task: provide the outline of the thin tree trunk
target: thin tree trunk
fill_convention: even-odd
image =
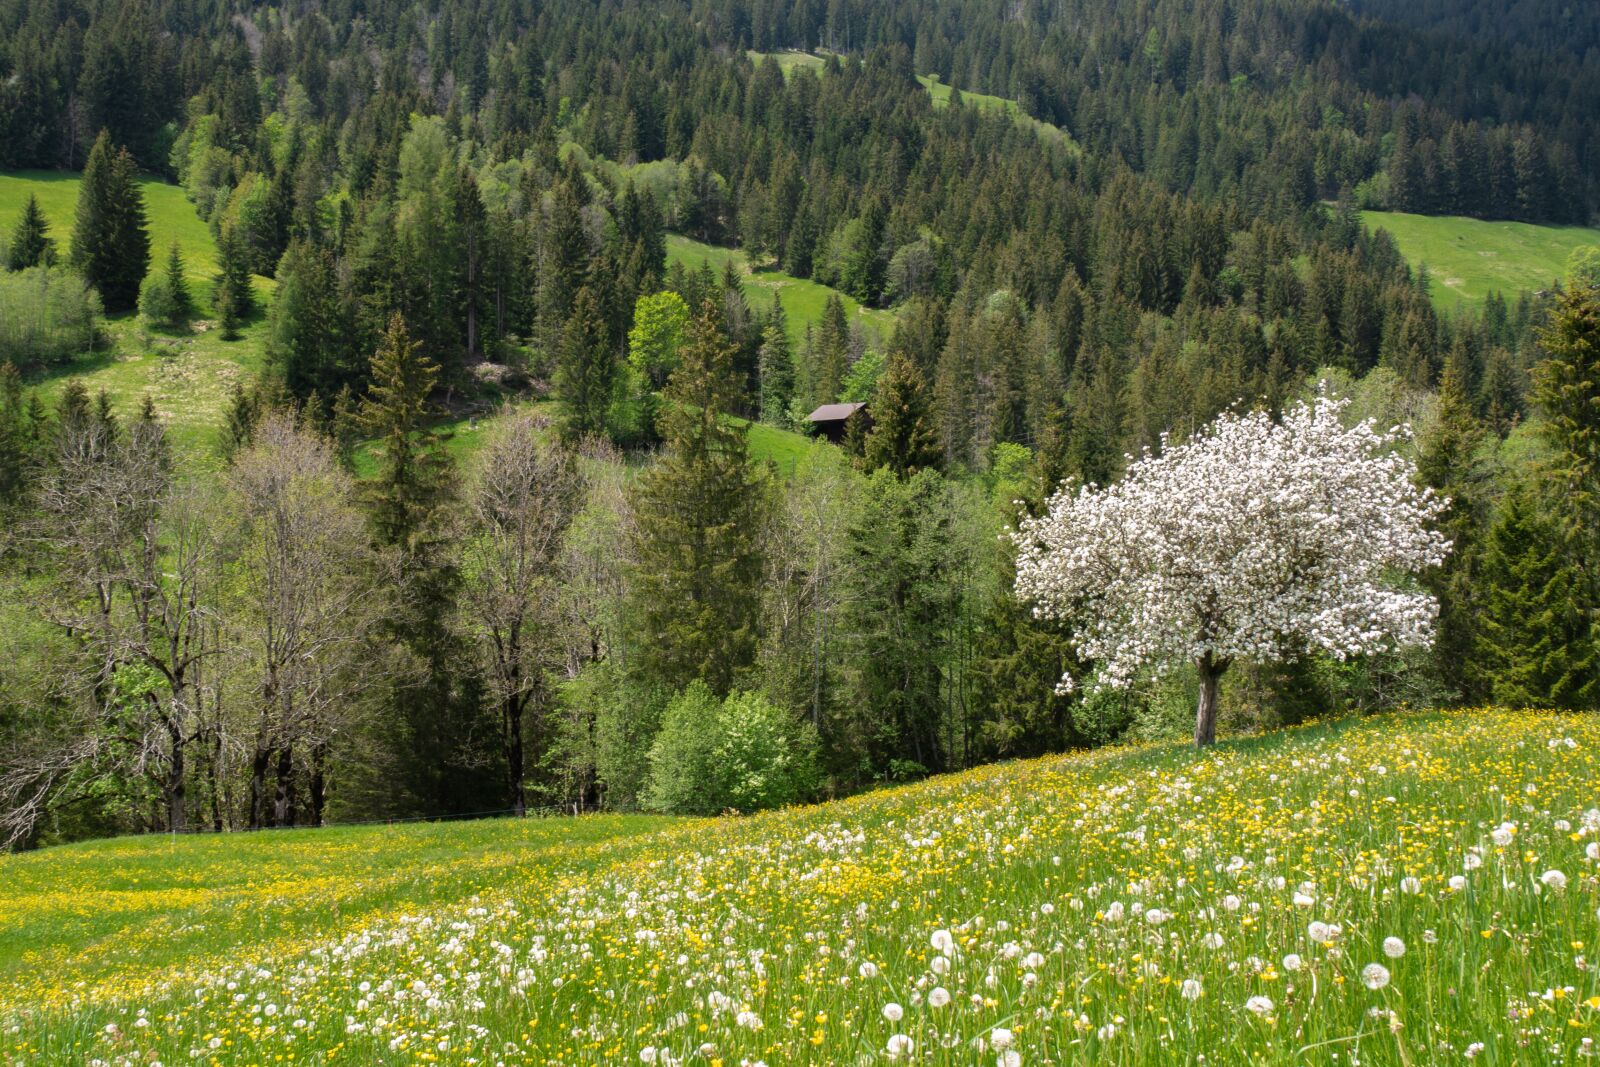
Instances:
[[[323,825],[326,796],[326,743],[319,741],[313,745],[311,755],[311,772],[309,784],[309,802],[311,806],[311,825],[319,827]]]
[[[253,753],[249,801],[249,825],[251,830],[260,830],[264,824],[266,801],[266,776],[271,755],[263,743],[258,742]]]
[[[294,793],[292,746],[285,744],[278,751],[276,774],[276,791],[274,805],[274,825],[281,827],[293,826],[294,816],[293,791]]]
[[[181,737],[175,729],[172,733],[173,749],[164,786],[169,832],[176,833],[186,831],[186,798],[185,777],[186,771],[183,745]]]
[[[515,694],[507,697],[504,704],[506,752],[508,783],[514,813],[518,818],[526,814],[526,797],[524,783],[524,753],[521,698]]]
[[[1228,659],[1218,660],[1209,653],[1195,660],[1199,681],[1199,692],[1195,733],[1195,743],[1198,748],[1215,744],[1216,734],[1216,720],[1218,708],[1218,689],[1220,678],[1229,665]]]
[[[213,730],[212,734],[213,742],[211,748],[208,771],[212,825],[214,832],[221,833],[224,828],[222,809],[221,787],[219,768],[222,757],[222,742],[220,730]]]

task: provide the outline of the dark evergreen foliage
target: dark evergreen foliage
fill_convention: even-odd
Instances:
[[[150,258],[150,244],[143,202],[132,157],[123,149],[114,148],[108,133],[103,130],[90,153],[81,184],[72,244],[72,263],[98,291],[108,313],[134,309]]]

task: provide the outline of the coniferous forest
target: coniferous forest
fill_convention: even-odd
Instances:
[[[1581,249],[1551,286],[1444,310],[1432,279],[1363,210],[1587,227],[1600,209],[1600,23],[1571,5],[1307,0],[547,0],[344,0],[318,5],[180,0],[0,0],[0,170],[80,173],[73,227],[51,226],[31,199],[0,252],[0,840],[19,847],[125,832],[235,829],[534,810],[754,811],[1020,756],[1187,734],[1209,673],[1146,670],[1113,692],[1058,684],[1090,670],[1071,624],[1017,597],[1014,525],[1043,514],[1060,484],[1114,484],[1146,448],[1160,454],[1228,412],[1279,412],[1326,389],[1397,437],[1421,484],[1447,500],[1436,522],[1451,551],[1415,580],[1438,604],[1432,645],[1337,656],[1318,651],[1236,666],[1220,680],[1224,733],[1417,704],[1593,709],[1600,703],[1600,252]],[[261,347],[261,372],[237,383],[204,445],[181,448],[154,402],[99,394],[76,371],[115,356],[104,323],[119,316]],[[218,266],[204,293],[146,211],[139,175],[176,182],[214,239]],[[771,274],[827,287],[816,313],[799,316],[749,281]],[[798,441],[816,407],[861,402],[832,444]],[[682,240],[733,252],[722,271],[668,253]],[[781,463],[754,447],[761,432],[788,443]]]

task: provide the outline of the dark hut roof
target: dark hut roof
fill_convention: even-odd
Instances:
[[[837,403],[820,405],[808,417],[808,421],[814,423],[841,421],[847,419],[858,411],[865,407],[865,403]]]

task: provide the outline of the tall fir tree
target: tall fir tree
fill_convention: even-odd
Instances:
[[[1438,422],[1420,445],[1417,467],[1420,481],[1450,500],[1441,524],[1442,531],[1453,545],[1444,565],[1426,577],[1439,603],[1439,616],[1433,652],[1439,678],[1456,689],[1457,698],[1470,699],[1484,694],[1459,667],[1472,659],[1475,648],[1478,613],[1475,601],[1474,573],[1479,557],[1483,503],[1488,478],[1477,455],[1484,433],[1473,412],[1457,352],[1447,361],[1440,385]]]
[[[761,421],[774,425],[786,424],[789,406],[795,390],[795,368],[786,332],[781,320],[770,321],[762,333],[762,341],[758,354],[759,406]],[[775,310],[781,313],[781,308],[774,299]]]
[[[170,245],[165,270],[166,285],[170,294],[175,321],[186,324],[194,312],[194,303],[192,294],[189,288],[184,264],[178,243],[175,239]]]
[[[427,813],[474,811],[503,802],[494,777],[481,771],[494,758],[496,727],[474,670],[470,645],[453,623],[461,579],[442,518],[453,491],[451,462],[440,438],[429,426],[430,396],[439,376],[439,366],[422,354],[398,311],[392,315],[370,364],[370,384],[360,410],[360,428],[378,440],[382,455],[377,475],[364,485],[375,540],[394,554],[400,579],[388,627],[391,639],[408,650],[418,670],[407,682],[387,693],[386,732],[379,742],[391,749],[385,762],[393,768],[393,780],[382,785],[388,810]]]
[[[848,323],[842,300],[836,293],[827,299],[815,336],[813,381],[816,385],[812,403],[820,405],[835,402],[839,396],[849,367],[850,344]]]
[[[1486,539],[1478,593],[1478,631],[1473,667],[1494,702],[1511,707],[1545,707],[1584,710],[1595,708],[1600,688],[1600,658],[1592,616],[1582,603],[1583,575],[1578,571],[1563,526],[1540,514],[1540,503],[1523,490],[1509,496]]]
[[[247,249],[233,227],[224,227],[218,238],[219,271],[213,286],[213,310],[224,340],[237,340],[242,323],[254,312],[251,276]]]
[[[304,398],[317,391],[326,398],[360,378],[351,362],[350,328],[339,299],[339,289],[333,257],[325,250],[295,238],[278,264],[276,293],[268,317],[266,355],[292,396]]]
[[[587,283],[591,252],[583,216],[583,201],[579,194],[582,175],[563,179],[553,190],[542,234],[538,267],[538,331],[547,357],[555,358],[578,292]]]
[[[578,291],[571,312],[561,335],[554,389],[564,406],[563,433],[570,439],[606,434],[607,417],[616,393],[618,362],[599,300],[592,289],[586,286]]]
[[[89,155],[81,180],[72,245],[72,262],[96,288],[108,313],[133,309],[151,257],[144,203],[138,184],[135,162],[125,149],[114,149],[106,132],[102,131]]]
[[[5,269],[15,271],[51,263],[54,258],[54,242],[48,233],[49,227],[35,196],[30,193],[5,249]]]
[[[1600,538],[1600,292],[1575,285],[1562,293],[1538,343],[1546,358],[1535,367],[1533,396],[1545,414],[1545,436],[1554,453],[1561,494],[1560,501],[1564,520],[1586,548],[1593,549]],[[1590,583],[1600,583],[1600,576],[1590,574]]]
[[[869,410],[872,422],[864,443],[863,458],[870,468],[887,467],[898,476],[905,477],[922,470],[938,470],[943,459],[932,417],[926,385],[920,371],[906,354],[893,354],[874,394]]]
[[[734,398],[733,350],[719,332],[717,306],[708,298],[690,327],[665,393],[661,427],[666,446],[662,457],[640,477],[636,499],[639,535],[635,599],[643,632],[642,655],[649,674],[675,689],[699,679],[724,695],[755,657],[762,584],[761,529],[768,511],[769,480],[749,459],[744,428],[720,415]]]
[[[448,494],[449,461],[436,434],[428,426],[431,393],[439,377],[439,366],[419,352],[419,344],[411,340],[403,316],[394,312],[379,345],[369,364],[370,386],[361,408],[362,428],[379,441],[382,457],[378,474],[370,485],[372,519],[378,543],[418,551],[429,520]]]

